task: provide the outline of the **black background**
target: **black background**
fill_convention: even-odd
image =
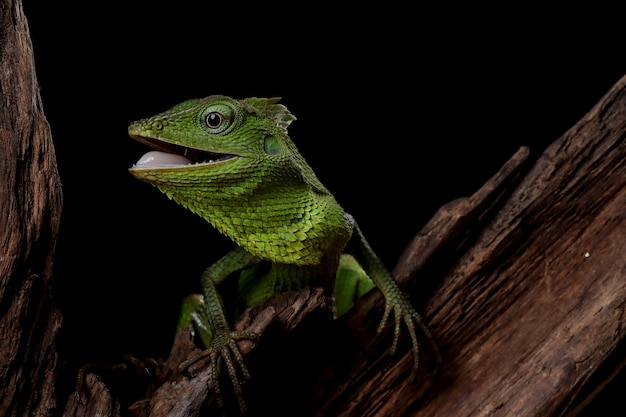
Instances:
[[[64,193],[64,206],[55,266],[57,296],[65,318],[60,341],[64,358],[72,363],[119,360],[124,352],[144,356],[166,356],[171,342],[180,298],[199,289],[199,275],[206,266],[232,248],[232,244],[200,219],[177,206],[153,188],[134,179],[127,170],[147,149],[129,138],[125,130],[131,121],[155,114],[185,99],[219,93],[237,98],[252,96],[279,96],[297,118],[289,132],[306,159],[343,206],[356,217],[374,249],[391,269],[405,246],[441,205],[474,192],[521,146],[529,146],[534,157],[579,120],[626,71],[621,33],[609,17],[620,14],[610,9],[598,15],[579,9],[576,19],[558,14],[546,16],[545,11],[505,12],[477,8],[430,10],[384,4],[347,9],[318,4],[272,10],[259,6],[181,0],[164,4],[144,1],[63,3],[26,1],[25,10],[30,26],[43,105],[51,127]]]

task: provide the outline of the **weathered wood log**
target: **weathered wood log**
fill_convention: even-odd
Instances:
[[[574,415],[595,391],[595,385],[614,374],[601,375],[605,370],[601,367],[624,338],[624,306],[626,299],[624,244],[626,240],[626,142],[626,80],[625,76],[574,126],[544,152],[497,212],[478,233],[468,237],[473,241],[468,249],[458,254],[427,307],[431,325],[443,346],[447,365],[444,370],[445,385],[431,402],[420,410],[420,416],[465,415],[540,416]],[[410,253],[421,250],[417,241]]]
[[[54,342],[61,319],[52,298],[52,258],[58,230],[61,206],[61,189],[49,127],[43,113],[38,87],[34,75],[33,53],[27,24],[23,14],[21,2],[17,0],[1,0],[0,11],[0,259],[0,416],[49,416],[58,404],[55,381],[58,374],[58,357]]]

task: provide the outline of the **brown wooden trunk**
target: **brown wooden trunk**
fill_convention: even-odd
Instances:
[[[29,30],[23,14],[21,1],[16,0],[1,0],[0,12],[0,214],[0,330],[0,416],[49,416],[58,405],[55,384],[59,363],[54,341],[61,319],[51,296],[53,250],[56,240],[62,203],[61,189],[49,127],[43,112],[36,79]]]
[[[621,79],[582,119],[537,158],[531,158],[529,149],[521,148],[493,177],[470,197],[456,200],[441,208],[407,248],[393,274],[414,297],[441,348],[444,364],[438,376],[429,376],[434,354],[424,342],[420,374],[414,383],[406,379],[413,362],[407,337],[402,339],[396,357],[388,355],[392,335],[388,326],[379,336],[376,332],[384,303],[378,291],[366,295],[348,315],[329,323],[320,290],[282,295],[247,312],[237,326],[261,333],[260,343],[240,342],[253,378],[245,388],[251,415],[374,416],[545,416],[604,415],[596,399],[621,371],[624,363],[624,306],[626,302],[626,260],[622,246],[626,239],[625,207],[626,203],[626,77]],[[0,175],[0,212],[6,214],[0,229],[3,248],[0,260],[0,354],[0,416],[123,416],[194,416],[218,411],[207,379],[210,368],[200,369],[193,378],[178,372],[178,365],[197,349],[180,332],[161,376],[144,397],[127,407],[94,373],[86,376],[87,395],[61,398],[55,385],[62,367],[53,342],[62,321],[51,296],[53,255],[61,207],[61,191],[49,129],[41,108],[27,27],[19,0],[1,0],[0,47]],[[236,404],[227,396],[227,406],[236,414]]]

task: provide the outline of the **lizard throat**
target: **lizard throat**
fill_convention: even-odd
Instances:
[[[135,139],[149,146],[156,150],[145,153],[136,163],[133,168],[148,168],[185,166],[195,164],[213,164],[236,158],[236,155],[215,153],[164,142],[140,136],[131,136]]]

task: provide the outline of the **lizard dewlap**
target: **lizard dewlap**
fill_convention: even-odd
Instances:
[[[132,123],[127,131],[131,137],[157,150],[142,157],[130,171],[135,177],[156,187],[172,199],[203,218],[235,243],[236,247],[204,271],[201,277],[202,297],[193,297],[194,305],[185,309],[177,328],[186,327],[201,340],[214,367],[210,377],[220,403],[220,371],[226,370],[234,388],[242,411],[246,408],[241,383],[250,377],[235,340],[256,337],[253,333],[232,331],[232,322],[226,316],[217,286],[226,279],[237,279],[237,312],[284,291],[300,290],[308,286],[322,286],[337,317],[350,309],[358,297],[376,287],[385,296],[385,308],[378,332],[392,316],[395,322],[391,353],[395,351],[403,322],[410,335],[414,360],[411,375],[415,375],[419,362],[418,329],[422,332],[437,351],[431,336],[419,315],[369,245],[353,217],[344,210],[317,177],[287,133],[287,127],[296,119],[277,98],[249,98],[240,100],[216,95],[185,101],[160,114]]]

